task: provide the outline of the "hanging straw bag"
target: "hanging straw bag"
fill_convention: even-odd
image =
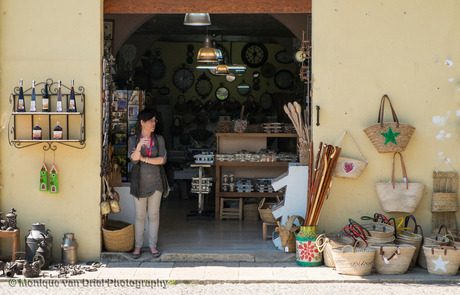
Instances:
[[[411,260],[416,249],[413,245],[390,245],[374,244],[370,246],[376,249],[376,254],[374,260],[374,267],[378,273],[383,274],[402,274],[406,273],[409,267]]]
[[[427,262],[427,268],[429,273],[434,275],[453,276],[457,274],[460,264],[460,248],[445,246],[428,245],[423,247]]]
[[[388,213],[395,212],[401,212],[412,213],[416,211],[424,192],[426,186],[424,184],[416,183],[409,183],[402,155],[399,152],[394,154],[393,160],[392,179],[392,183],[377,183],[375,186],[381,205],[384,211]],[[395,183],[395,159],[396,154],[400,155],[404,183]]]
[[[340,139],[335,146],[338,146],[345,134],[348,134],[356,149],[357,149],[363,160],[363,161],[358,160],[350,158],[343,157],[339,157],[338,161],[333,173],[333,176],[340,178],[355,179],[359,177],[368,164],[367,160],[363,156],[353,139],[348,131],[345,131]]]
[[[332,254],[332,248],[342,247],[348,245],[353,245],[355,241],[352,237],[342,235],[331,238],[327,238],[323,233],[316,239],[316,245],[319,251],[323,253],[324,260],[324,264],[329,267],[335,267],[335,265]]]
[[[444,236],[437,234],[437,235],[429,237],[424,237],[423,238],[421,246],[423,250],[423,246],[433,245],[440,246],[444,246],[449,244],[449,239],[445,236]],[[424,269],[427,269],[427,263],[425,253],[424,251],[420,251],[418,257],[417,262],[420,267]],[[440,233],[442,228],[446,226],[445,225],[442,225],[439,230]],[[423,231],[421,231],[422,235],[423,236]],[[420,229],[422,230],[421,226]]]
[[[333,248],[332,252],[337,272],[340,274],[361,276],[370,275],[376,251],[374,248],[368,248],[355,247],[348,245],[343,247]]]
[[[408,144],[415,129],[415,127],[404,123],[400,123],[398,119],[388,96],[385,94],[381,100],[378,119],[378,123],[367,127],[364,131],[371,141],[379,153],[403,152]],[[383,123],[384,115],[385,98],[387,99],[390,105],[394,122],[388,123]]]

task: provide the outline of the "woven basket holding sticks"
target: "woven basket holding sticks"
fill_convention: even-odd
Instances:
[[[123,221],[115,220],[106,220],[104,225],[102,228],[103,237],[104,245],[105,249],[110,252],[124,252],[131,251],[134,247],[134,225]]]
[[[390,100],[386,93],[381,100],[378,119],[378,123],[367,127],[364,131],[371,141],[379,153],[384,153],[403,152],[407,146],[415,129],[416,128],[411,125],[399,122]],[[386,98],[390,105],[394,122],[385,123],[383,122],[384,114],[384,109]]]

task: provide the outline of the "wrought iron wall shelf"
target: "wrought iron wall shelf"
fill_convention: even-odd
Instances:
[[[57,104],[58,88],[58,82],[54,82],[51,78],[45,81],[35,84],[36,94],[36,110],[42,110],[42,98],[46,87],[49,97],[50,112],[18,112],[17,107],[19,95],[19,87],[15,87],[13,93],[10,94],[9,101],[12,105],[12,110],[8,124],[8,138],[9,144],[17,148],[24,148],[42,144],[45,151],[50,150],[57,150],[57,144],[59,144],[74,148],[81,149],[86,148],[85,119],[85,100],[84,87],[80,86],[74,89],[77,108],[78,112],[56,112],[55,109]],[[51,139],[56,121],[65,122],[65,126],[63,127],[64,135],[63,140],[57,140]],[[33,140],[33,131],[36,121],[36,116],[42,124],[46,123],[48,127],[42,128],[42,140]],[[62,107],[66,111],[70,93],[70,88],[61,83]],[[30,109],[31,98],[32,94],[32,87],[23,90],[26,108],[26,111]],[[31,137],[18,139],[18,132],[19,128],[29,128]],[[73,117],[79,118],[79,124],[75,122],[72,126],[69,118]],[[24,117],[30,117],[30,125],[26,123],[22,122],[18,124],[18,121],[23,121]],[[43,138],[46,130],[48,134],[48,139]],[[74,135],[70,138],[69,131],[74,131]],[[68,89],[69,93],[64,93]]]

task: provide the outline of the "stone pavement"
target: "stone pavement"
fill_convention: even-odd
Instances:
[[[57,278],[58,270],[43,270],[44,275],[33,280],[48,281],[60,281],[61,285],[65,281],[78,281],[82,283],[109,286],[113,284],[134,284],[133,282],[140,281],[161,286],[165,284],[185,284],[252,283],[370,283],[455,284],[460,284],[460,274],[451,277],[430,275],[427,270],[416,268],[401,275],[382,275],[374,272],[368,276],[354,276],[338,274],[335,269],[324,266],[314,267],[305,267],[299,266],[294,262],[160,262],[106,262],[96,271],[65,278]],[[23,275],[18,275],[11,279],[1,275],[0,282],[7,282],[11,285],[22,283]]]

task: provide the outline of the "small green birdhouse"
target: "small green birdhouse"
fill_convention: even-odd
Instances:
[[[42,163],[42,165],[40,171],[40,191],[47,191],[48,189],[48,171],[45,163]]]
[[[58,173],[57,169],[54,164],[50,171],[50,193],[53,194],[57,194],[58,192]]]

